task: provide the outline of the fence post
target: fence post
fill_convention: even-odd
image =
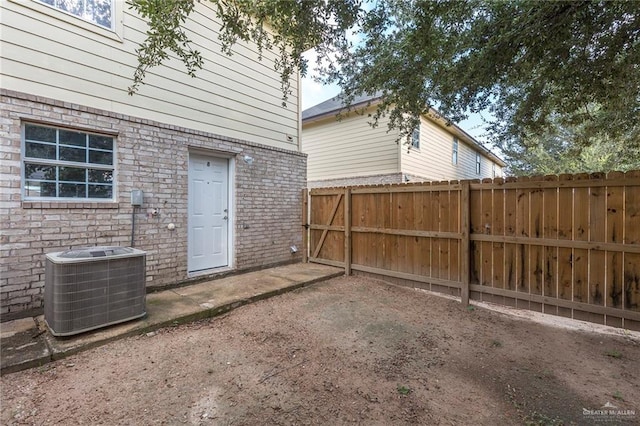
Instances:
[[[308,254],[309,250],[308,243],[308,235],[309,231],[308,218],[308,189],[304,188],[302,192],[302,255],[302,263],[308,263]]]
[[[461,232],[462,236],[461,247],[461,260],[460,264],[461,270],[461,281],[462,285],[461,290],[461,302],[465,307],[469,305],[470,267],[470,181],[463,181],[461,188],[461,201],[460,205],[461,213]]]
[[[344,231],[345,229],[344,239],[345,273],[347,276],[351,275],[351,190],[348,186],[345,190],[344,207]]]

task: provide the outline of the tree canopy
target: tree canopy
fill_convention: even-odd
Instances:
[[[417,116],[434,107],[452,121],[462,120],[469,112],[490,111],[493,118],[489,124],[491,140],[505,151],[541,146],[539,136],[552,134],[560,127],[570,128],[571,144],[578,149],[608,140],[622,141],[625,146],[640,147],[640,9],[634,1],[566,1],[508,0],[504,1],[466,0],[210,0],[222,25],[221,37],[224,52],[230,53],[236,40],[254,41],[259,49],[272,48],[280,54],[276,66],[282,76],[284,101],[288,95],[290,77],[299,69],[304,76],[309,66],[301,53],[314,46],[320,59],[316,65],[323,81],[340,85],[346,103],[363,94],[384,93],[376,116],[389,113],[391,124],[407,136],[415,126]],[[189,74],[194,75],[203,64],[200,54],[191,47],[183,26],[197,0],[130,0],[130,4],[149,22],[148,38],[139,48],[139,66],[134,77],[132,93],[143,80],[145,71],[167,59],[170,52],[182,59]]]

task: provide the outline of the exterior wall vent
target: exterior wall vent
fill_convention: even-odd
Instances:
[[[46,254],[44,309],[45,320],[53,336],[68,336],[141,317],[146,314],[145,306],[146,294],[146,252],[129,247],[88,247],[75,250]]]

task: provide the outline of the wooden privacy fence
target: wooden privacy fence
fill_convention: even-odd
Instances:
[[[324,188],[305,191],[303,219],[308,229],[304,239],[309,261],[343,267],[347,275],[355,271],[375,275],[402,284],[456,295],[467,305],[470,298],[640,331],[640,171],[624,173],[566,175],[529,178],[486,179],[482,181],[440,182],[363,187]]]

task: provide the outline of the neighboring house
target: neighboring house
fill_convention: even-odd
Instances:
[[[257,268],[300,259],[291,246],[301,244],[300,219],[301,194],[305,184],[306,157],[299,148],[299,80],[295,77],[287,107],[282,107],[280,76],[273,67],[276,54],[265,51],[261,62],[256,47],[240,43],[231,57],[221,53],[214,13],[206,2],[198,2],[187,25],[196,48],[204,55],[205,67],[195,79],[187,76],[181,62],[174,58],[165,65],[149,70],[139,93],[131,97],[127,93],[137,63],[136,48],[145,37],[146,23],[120,0],[67,1],[51,0],[3,0],[0,5],[1,160],[0,193],[1,248],[0,283],[2,319],[42,308],[46,253],[93,245],[132,245],[147,252],[147,286],[162,287],[225,272]],[[136,188],[143,191],[142,206],[133,208],[131,194]]]
[[[434,111],[420,118],[420,127],[412,134],[410,145],[402,141],[398,144],[399,130],[388,130],[388,118],[382,117],[376,127],[370,126],[371,116],[380,101],[380,97],[368,96],[354,99],[352,111],[347,112],[339,98],[332,98],[302,112],[302,150],[308,155],[307,178],[309,187],[319,187],[407,182],[412,181],[434,181],[491,178],[503,176],[504,162],[456,125],[449,124]],[[336,116],[342,110],[341,117]]]

